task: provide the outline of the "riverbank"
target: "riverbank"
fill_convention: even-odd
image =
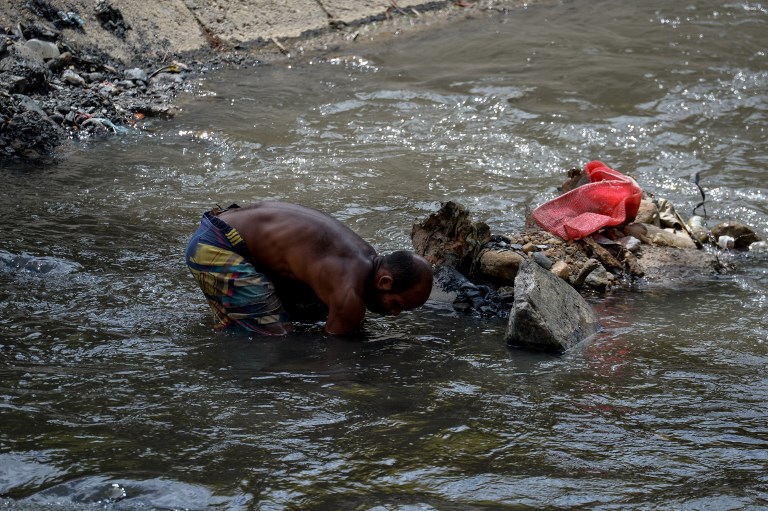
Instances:
[[[478,2],[405,0],[384,2],[343,0],[290,0],[277,5],[259,0],[234,1],[196,0],[170,0],[161,4],[136,0],[100,0],[94,3],[86,0],[0,0],[0,158],[30,160],[55,159],[69,140],[117,133],[140,127],[143,118],[174,115],[176,94],[192,87],[194,77],[214,68],[230,65],[245,65],[354,48],[356,44],[403,36],[408,33],[470,16],[491,15],[520,8],[525,4],[514,0],[490,0]]]

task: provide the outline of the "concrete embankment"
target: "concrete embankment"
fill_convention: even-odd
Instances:
[[[35,159],[52,157],[61,145],[74,137],[122,131],[148,116],[173,114],[173,98],[193,74],[206,67],[208,61],[268,60],[350,44],[388,34],[400,34],[454,18],[518,8],[522,3],[512,0],[457,1],[381,0],[165,0],[155,3],[144,0],[0,0],[0,158]]]

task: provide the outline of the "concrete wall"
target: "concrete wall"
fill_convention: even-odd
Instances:
[[[169,55],[220,46],[226,49],[247,42],[298,37],[308,31],[324,30],[339,23],[354,23],[396,11],[407,13],[453,7],[454,3],[450,1],[427,2],[420,0],[290,0],[0,0],[0,27],[11,32],[18,23],[53,26],[51,21],[27,8],[30,3],[50,12],[75,12],[83,22],[82,29],[60,26],[66,40],[84,52],[94,48],[124,62],[129,62],[136,59],[157,60]],[[97,12],[107,6],[122,16],[122,23],[131,27],[121,35],[117,31],[103,28]]]

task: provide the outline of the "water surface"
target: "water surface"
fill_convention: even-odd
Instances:
[[[768,260],[764,254],[721,255],[739,268],[718,279],[617,292],[590,299],[605,327],[597,338],[560,357],[508,349],[503,342],[504,322],[460,315],[439,301],[397,318],[368,317],[364,333],[352,339],[332,338],[310,324],[286,339],[268,340],[212,333],[205,304],[182,262],[183,249],[202,212],[212,205],[272,198],[299,202],[334,214],[382,251],[410,247],[410,227],[450,199],[462,202],[497,232],[520,230],[527,209],[555,196],[564,171],[597,158],[634,177],[648,191],[673,201],[687,217],[701,199],[692,177],[699,174],[711,222],[735,217],[768,236],[765,175],[768,7],[753,2],[617,2],[577,0],[510,11],[347,49],[319,58],[208,73],[176,119],[151,122],[142,133],[81,143],[58,165],[2,167],[0,263],[0,500],[7,509],[342,509],[369,510],[586,509],[761,509],[768,506],[768,323]]]

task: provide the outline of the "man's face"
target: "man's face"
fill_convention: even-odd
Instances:
[[[386,316],[398,316],[402,311],[414,309],[424,304],[428,298],[431,290],[431,286],[420,285],[400,293],[389,292],[389,291],[376,290],[366,303],[367,308],[373,312]]]

